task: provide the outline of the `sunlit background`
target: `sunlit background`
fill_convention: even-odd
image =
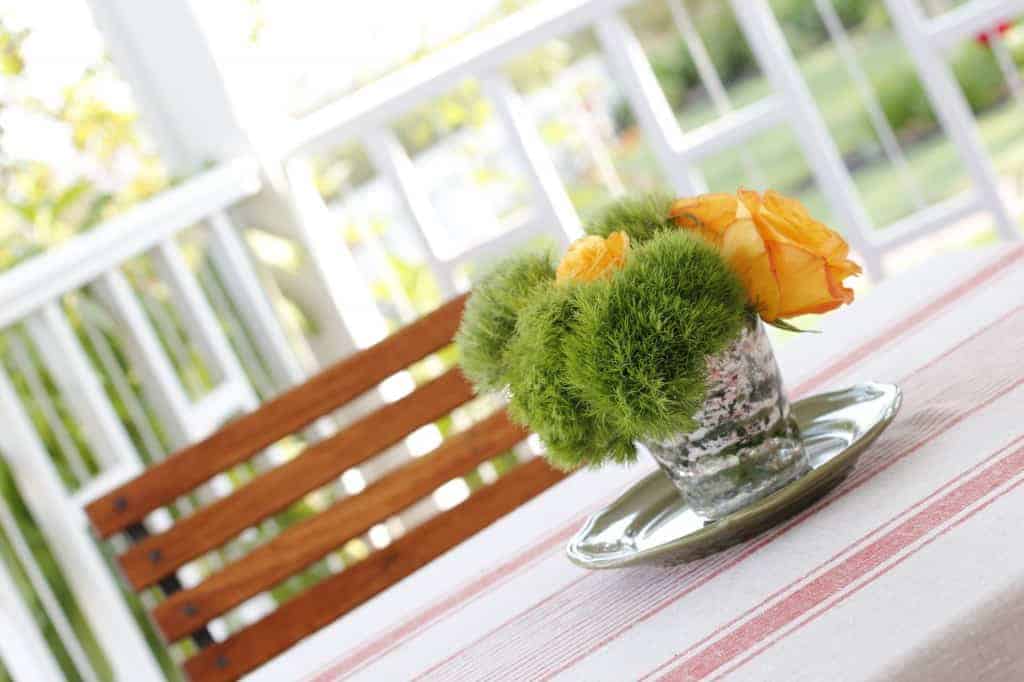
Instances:
[[[288,173],[304,169],[325,217],[315,227],[351,259],[350,279],[370,293],[370,311],[345,311],[356,346],[365,346],[468,286],[494,252],[482,248],[534,221],[530,182],[492,99],[473,77],[401,114],[390,126],[410,160],[437,220],[424,234],[360,137],[316,148]],[[150,132],[144,106],[114,64],[85,0],[0,0],[0,274],[92,229],[202,170],[174,171]],[[319,0],[193,0],[192,7],[253,152],[270,161],[332,108],[355,103],[370,89],[476,34],[545,0],[325,1]],[[771,0],[772,7],[873,226],[882,233],[908,216],[970,188],[971,178],[931,104],[882,0]],[[669,189],[661,164],[593,32],[587,28],[512,57],[501,71],[518,92],[575,210],[583,221],[616,195]],[[763,99],[772,92],[728,4],[719,0],[641,0],[624,11],[684,132]],[[1010,18],[953,46],[948,56],[1015,220],[1024,214],[1024,20]],[[111,670],[20,490],[0,459],[0,552],[64,672],[73,679],[107,679]],[[102,467],[29,335],[19,326],[0,332],[0,368],[7,368],[68,491],[79,491]],[[147,403],[109,310],[82,289],[63,304],[144,462],[156,461],[178,446]],[[310,249],[271,220],[241,219],[241,232],[298,354],[310,365],[330,359],[322,347],[302,345],[321,330]],[[739,147],[715,153],[698,163],[711,191],[771,187],[798,196],[822,219],[837,222],[790,127],[781,124],[764,130]],[[179,305],[148,259],[140,256],[123,267],[190,398],[198,400],[214,391],[218,378],[182,322]],[[231,297],[232,286],[210,264],[202,235],[188,234],[181,245],[258,397],[265,398],[280,388]],[[885,274],[895,274],[938,254],[988,245],[997,239],[990,215],[967,211],[945,226],[884,255]],[[249,610],[259,613],[403,532],[402,520],[392,520],[342,549]],[[342,495],[360,492],[373,473],[352,469],[330,490],[320,491],[239,545],[251,546]],[[437,491],[437,506],[448,508],[516,462],[514,452]],[[461,425],[444,422],[418,430],[403,443],[405,456],[423,454]],[[452,360],[445,356],[383,385],[383,400],[393,399]],[[957,8],[963,2],[920,0],[929,17]],[[240,610],[220,625],[226,633],[253,615]],[[294,456],[306,443],[289,441],[278,448],[282,460]],[[217,566],[220,557],[207,557],[194,568],[198,575]],[[228,491],[252,471],[223,482]],[[553,241],[539,232],[526,241]]]

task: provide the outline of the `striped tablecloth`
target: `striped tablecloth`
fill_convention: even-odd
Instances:
[[[906,393],[902,412],[842,485],[806,512],[759,537],[702,561],[671,569],[646,568],[589,573],[568,563],[562,548],[584,516],[650,470],[652,465],[577,474],[255,673],[257,680],[700,680],[1024,680],[1024,489],[1024,287],[1024,247],[935,260],[927,268],[885,282],[856,304],[823,320],[825,334],[800,336],[778,349],[779,360],[794,398],[864,380],[898,382]]]

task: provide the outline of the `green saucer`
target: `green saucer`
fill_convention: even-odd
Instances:
[[[658,470],[631,487],[609,506],[591,516],[567,546],[567,554],[574,563],[587,569],[609,569],[644,564],[671,566],[695,560],[717,552],[758,534],[803,510],[838,484],[848,474],[864,451],[892,421],[901,403],[901,390],[893,384],[865,383],[842,390],[816,395],[794,403],[792,407],[812,468],[802,477],[763,499],[714,522],[708,522],[694,513],[666,475]]]

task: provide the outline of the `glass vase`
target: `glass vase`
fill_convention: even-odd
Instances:
[[[807,472],[810,465],[783,389],[781,377],[770,343],[760,320],[751,315],[738,337],[720,352],[707,359],[707,393],[704,403],[695,416],[696,428],[660,441],[650,440],[638,443],[640,449],[648,451],[685,497],[691,509],[707,520],[720,519],[776,491]]]

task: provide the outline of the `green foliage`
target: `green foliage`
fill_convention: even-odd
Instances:
[[[849,29],[859,26],[870,18],[872,14],[882,9],[883,6],[880,0],[833,0],[833,4],[844,26]]]
[[[632,245],[637,246],[647,241],[660,231],[675,227],[668,217],[669,207],[673,198],[666,194],[655,193],[653,194],[624,198],[608,206],[593,219],[586,227],[586,233],[606,237],[616,231],[625,231],[629,236]]]
[[[963,44],[955,58],[953,64],[953,71],[974,113],[978,113],[987,109],[998,103],[1005,97],[1007,85],[994,54],[989,47],[973,42]]]
[[[729,7],[724,3],[706,6],[694,19],[698,32],[703,38],[711,60],[724,83],[731,83],[754,66],[754,59],[744,36]],[[674,39],[652,55],[652,66],[672,106],[677,109],[683,105],[689,92],[700,85],[699,75],[692,56],[682,39]]]
[[[625,97],[621,97],[616,100],[612,110],[612,117],[615,134],[619,136],[636,126],[637,122],[636,115],[628,101]]]
[[[810,0],[772,0],[771,4],[793,50],[800,55],[830,39],[825,24],[814,3]],[[841,21],[847,29],[852,28],[866,20],[873,8],[881,5],[880,0],[830,0]]]
[[[744,291],[740,282],[714,249],[685,233],[675,230],[658,234],[635,251],[624,269],[610,280],[588,286],[580,299],[576,324],[564,343],[568,377],[595,413],[631,439],[664,436],[693,427],[691,418],[703,401],[705,390],[704,368],[707,356],[720,350],[738,333],[746,316]]]
[[[755,68],[754,57],[729,5],[721,2],[690,3],[691,14],[719,75],[727,85]],[[683,41],[673,32],[673,37],[655,49],[651,57],[652,65],[672,107],[680,110],[691,92],[700,85],[699,75],[692,56]],[[829,37],[825,25],[813,2],[809,0],[772,0],[771,5],[792,49],[800,56],[827,41]],[[833,4],[843,24],[848,28],[859,26],[881,5],[880,0],[833,0]],[[671,15],[646,3],[643,8],[649,16],[642,23],[657,31],[673,25]]]
[[[51,160],[10,156],[4,128],[0,126],[0,271],[10,267],[57,244],[165,188],[170,181],[164,168],[140,137],[135,111],[110,104],[109,93],[116,76],[107,60],[89,66],[53,98],[32,96],[32,68],[26,68],[25,43],[32,38],[30,29],[15,26],[10,16],[0,18],[0,74],[6,87],[0,89],[0,116],[12,111],[15,116],[36,120],[49,128],[63,131],[68,142],[67,157],[76,162],[67,166],[87,168],[87,173],[54,168]]]
[[[893,65],[874,83],[880,104],[889,123],[895,131],[904,134],[917,130],[932,128],[936,123],[923,87],[912,65],[905,61]]]
[[[395,125],[395,130],[404,147],[413,155],[417,154],[432,146],[440,139],[457,130],[467,127],[478,127],[491,117],[491,103],[481,95],[479,82],[467,80],[439,99],[427,102],[399,118]]]
[[[28,36],[28,30],[9,30],[1,20],[0,23],[0,74],[7,76],[18,76],[24,71],[25,63],[22,53],[22,44]]]
[[[883,110],[890,124],[897,132],[906,137],[932,131],[937,127],[937,121],[930,102],[913,66],[909,61],[904,60],[891,67],[875,84]],[[1006,85],[996,60],[989,47],[971,41],[959,48],[952,60],[954,74],[973,112],[977,114],[990,108],[1002,101],[1006,95]]]
[[[667,219],[668,197],[654,196],[619,200],[586,228],[588,233],[602,235],[621,229],[630,233],[632,245],[625,267],[607,279],[590,283],[556,284],[549,255],[520,255],[505,262],[480,284],[471,296],[458,340],[464,370],[480,390],[509,390],[509,414],[538,433],[546,445],[548,459],[561,469],[630,462],[636,457],[633,440],[661,436],[692,427],[692,417],[705,395],[705,359],[735,337],[747,314],[743,287],[716,251],[699,240],[671,227]]]
[[[510,383],[506,351],[515,333],[519,315],[542,285],[552,282],[555,274],[551,253],[522,253],[500,263],[475,286],[474,293],[468,302],[457,338],[461,354],[461,363],[466,374],[480,391],[488,392],[500,390]]]
[[[680,41],[674,41],[651,54],[651,65],[666,96],[673,109],[678,110],[682,108],[690,91],[699,85],[699,75],[692,57],[685,44]]]
[[[510,400],[509,411],[513,418],[527,425],[540,435],[546,447],[548,460],[557,467],[569,470],[583,465],[598,466],[608,461],[630,462],[636,455],[629,437],[615,431],[609,421],[601,419],[580,396],[578,388],[570,382],[564,341],[572,333],[580,299],[586,295],[590,285],[561,286],[551,285],[538,289],[536,297],[520,316],[517,332],[509,343],[508,352]]]

